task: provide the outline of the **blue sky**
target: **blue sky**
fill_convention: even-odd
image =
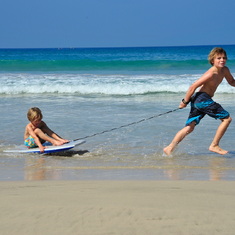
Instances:
[[[0,27],[1,36],[0,41],[0,48],[19,48],[70,47],[113,47],[146,46],[170,46],[193,45],[214,45],[235,44],[235,32],[234,28],[235,8],[235,0],[165,0],[161,1],[157,0],[39,0],[9,0],[1,2]]]

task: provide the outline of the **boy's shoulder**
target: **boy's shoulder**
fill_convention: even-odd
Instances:
[[[46,126],[47,124],[43,121],[41,121],[40,125],[41,123],[41,126]]]
[[[204,73],[212,76],[216,74],[221,74],[225,73],[229,71],[229,68],[226,66],[225,66],[221,69],[219,69],[214,66],[213,66]]]
[[[214,66],[213,66],[207,70],[204,74],[204,76],[211,77],[218,72]]]
[[[30,122],[26,125],[25,130],[26,131],[28,131],[33,128],[32,127],[31,125],[32,125]]]
[[[225,71],[229,71],[229,68],[226,66],[224,66],[222,70]]]
[[[26,128],[30,127],[32,125],[30,121],[26,126]]]

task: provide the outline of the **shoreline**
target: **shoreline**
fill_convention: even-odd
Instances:
[[[0,182],[0,186],[2,190],[1,196],[1,210],[0,214],[1,224],[1,230],[3,234],[14,234],[23,235],[32,234],[69,235],[128,234],[178,234],[182,235],[195,234],[211,234],[230,235],[234,233],[235,225],[235,212],[234,208],[235,182],[225,181],[107,181],[20,181]]]
[[[234,173],[235,168],[233,163],[234,153],[232,153],[226,157],[218,156],[214,154],[195,155],[192,159],[192,154],[177,154],[173,157],[165,157],[156,155],[148,156],[148,158],[140,158],[130,155],[118,156],[100,155],[96,156],[96,153],[86,153],[86,156],[75,154],[79,151],[71,151],[72,155],[64,156],[40,156],[36,155],[18,156],[2,155],[1,160],[0,181],[35,181],[39,180],[46,181],[77,181],[89,180],[136,181],[140,180],[144,181],[159,180],[170,181],[174,180],[197,181],[234,181]],[[199,162],[202,158],[205,162]]]

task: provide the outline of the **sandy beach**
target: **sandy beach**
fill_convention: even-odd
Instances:
[[[234,234],[235,226],[235,204],[234,200],[235,190],[235,182],[225,181],[117,181],[20,181],[16,182],[0,182],[1,191],[0,198],[1,208],[0,212],[1,234],[12,234],[25,235],[29,234],[40,235],[63,235],[67,234],[72,235],[107,235],[115,234],[119,235],[124,234],[130,235],[135,234],[171,234],[188,235],[211,234],[230,235]]]

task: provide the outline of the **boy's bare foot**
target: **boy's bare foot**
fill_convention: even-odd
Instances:
[[[64,139],[60,140],[64,143],[62,144],[68,143],[71,141]]]
[[[170,156],[173,151],[173,148],[170,146],[168,146],[163,149],[163,150],[165,154],[169,156],[169,154]]]
[[[229,152],[221,148],[217,145],[215,146],[211,145],[209,148],[210,151],[223,155],[227,154]]]
[[[54,141],[53,142],[53,146],[59,146],[64,144],[63,141],[60,141],[56,140]]]

